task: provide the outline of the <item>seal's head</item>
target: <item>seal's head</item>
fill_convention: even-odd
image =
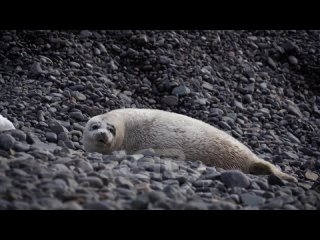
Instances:
[[[100,116],[96,116],[96,117],[91,118],[86,125],[83,135],[82,141],[84,145],[84,149],[88,152],[97,152],[105,154],[110,153],[115,145],[117,133],[116,128],[113,124],[109,123],[108,121],[102,120]]]

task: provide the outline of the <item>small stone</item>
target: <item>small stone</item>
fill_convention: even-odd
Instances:
[[[83,38],[88,38],[92,36],[92,33],[90,31],[86,30],[82,30],[80,33],[80,37]]]
[[[293,143],[300,144],[301,142],[298,138],[291,133],[289,132],[287,132],[287,135],[288,137]]]
[[[297,65],[298,63],[298,61],[296,57],[294,56],[289,56],[288,59],[289,63],[293,65]]]
[[[81,181],[79,182],[87,182],[90,184],[88,185],[95,188],[99,188],[103,187],[104,184],[103,183],[101,179],[97,177],[93,177],[89,176],[91,177],[87,177],[79,180]]]
[[[243,110],[243,106],[241,102],[235,100],[234,103],[234,104],[236,107],[237,108]]]
[[[177,86],[179,87],[175,87],[172,92],[172,95],[182,96],[187,95],[192,91],[187,87],[185,86]]]
[[[99,48],[102,53],[107,53],[107,51],[105,47],[102,43],[97,43],[97,44]]]
[[[165,96],[164,98],[163,96],[162,102],[170,106],[174,106],[178,105],[179,100],[178,97],[174,96]]]
[[[159,61],[162,65],[163,64],[167,65],[171,63],[171,59],[165,56],[160,56]]]
[[[301,118],[303,117],[303,115],[300,110],[298,106],[295,103],[291,102],[289,104],[288,102],[287,108],[289,113],[293,114]]]
[[[277,176],[273,174],[272,174],[268,176],[268,183],[271,185],[275,185],[284,186],[285,184],[282,179]]]
[[[30,145],[22,142],[15,142],[13,149],[18,152],[25,152],[29,150],[30,149]]]
[[[43,71],[41,67],[41,64],[38,62],[34,62],[31,67],[31,72],[37,75],[42,73]]]
[[[166,193],[164,193],[161,191],[152,191],[148,193],[148,197],[151,203],[154,203],[158,201],[165,201],[166,197],[167,198],[165,194]]]
[[[80,112],[71,112],[70,115],[70,117],[78,121],[84,121],[84,117],[82,113]]]
[[[133,188],[133,184],[127,179],[121,176],[117,177],[115,180],[116,184],[120,186],[121,187],[122,187],[126,188],[131,189]]]
[[[231,130],[232,128],[231,129],[230,125],[223,121],[221,121],[218,123],[219,127],[220,127],[225,130]]]
[[[305,177],[310,180],[314,181],[318,181],[317,180],[319,177],[317,174],[309,170],[307,170],[305,174]]]
[[[72,67],[80,68],[80,64],[76,62],[71,61],[70,64]]]
[[[26,141],[26,134],[22,131],[18,129],[15,129],[10,131],[10,135],[15,138],[15,140],[23,142],[24,141]]]
[[[251,193],[245,193],[240,195],[241,201],[245,204],[249,206],[255,206],[262,205],[265,201],[265,199],[264,198]]]
[[[250,183],[250,181],[248,177],[243,173],[237,170],[229,170],[231,171],[226,171],[221,173],[220,177],[222,182],[229,187],[240,187],[245,188],[249,187]]]
[[[85,101],[86,100],[86,96],[83,94],[77,91],[76,91],[74,92],[73,93],[74,97],[79,101]]]
[[[298,159],[299,157],[299,156],[291,152],[284,152],[284,155],[289,158],[294,159]]]
[[[224,113],[224,111],[218,108],[212,108],[211,107],[210,112],[213,116],[222,116]]]
[[[208,98],[201,98],[194,100],[193,104],[194,103],[195,104],[206,105],[208,100],[206,99]]]
[[[62,124],[57,121],[53,120],[54,121],[50,121],[49,124],[50,129],[55,133],[58,134],[63,132],[68,133],[68,131]]]
[[[15,143],[15,139],[10,135],[6,134],[0,134],[0,149],[7,150],[9,150],[13,148]]]
[[[277,66],[277,65],[271,57],[268,57],[267,62],[271,67],[276,68]]]
[[[149,200],[148,202],[148,197],[145,195],[139,195],[136,197],[137,198],[133,200],[131,204],[132,204],[133,209],[142,210],[144,210],[148,208]]]
[[[45,133],[47,141],[50,142],[57,142],[58,137],[56,136],[58,135],[52,132],[47,132]]]
[[[245,103],[251,103],[252,101],[252,95],[251,94],[247,94],[243,97],[245,98],[243,99]]]
[[[207,90],[211,91],[215,89],[214,88],[213,85],[207,82],[206,82],[202,84],[202,87]]]
[[[93,168],[91,164],[87,161],[83,160],[79,160],[77,163],[77,167],[81,168],[83,171],[88,173],[93,171]]]

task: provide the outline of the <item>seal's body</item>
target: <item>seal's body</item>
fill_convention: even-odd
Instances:
[[[282,172],[272,164],[259,158],[244,145],[228,134],[208,124],[201,121],[184,115],[160,110],[148,109],[119,109],[94,117],[89,120],[84,130],[83,139],[85,150],[91,152],[98,152],[106,154],[116,150],[126,150],[130,155],[142,149],[152,148],[164,155],[178,154],[180,159],[192,160],[199,160],[205,164],[226,169],[239,169],[246,173],[259,174],[268,174],[273,173],[283,179],[290,181],[296,181],[295,178]]]

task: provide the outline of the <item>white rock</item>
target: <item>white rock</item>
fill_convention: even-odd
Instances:
[[[14,129],[15,129],[14,125],[6,118],[1,115],[0,116],[0,132],[3,131]]]

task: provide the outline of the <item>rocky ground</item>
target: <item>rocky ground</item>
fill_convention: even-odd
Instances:
[[[0,31],[0,114],[12,121],[17,129],[0,134],[0,209],[270,209],[307,210],[320,209],[320,128],[320,98],[319,31],[99,31],[85,31]],[[85,123],[92,116],[121,107],[156,108],[185,114],[200,119],[226,131],[249,147],[259,156],[275,164],[284,171],[298,177],[299,183],[289,183],[274,176],[253,176],[203,165],[199,162],[183,162],[161,158],[150,149],[136,155],[128,155],[123,151],[107,155],[85,153],[80,141]]]

